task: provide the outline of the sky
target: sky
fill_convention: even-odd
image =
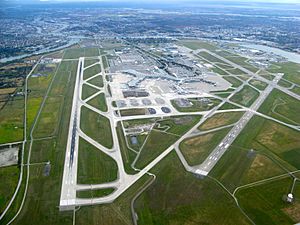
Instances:
[[[273,2],[280,3],[300,3],[300,0],[223,0],[221,1],[228,2],[258,2],[269,3]],[[135,1],[140,2],[140,0],[41,0],[44,1],[57,1],[72,2],[76,1],[80,2],[89,1],[94,1],[117,2],[133,2]],[[200,2],[198,1],[205,2],[209,2],[209,0],[143,0],[143,2],[151,2],[155,1],[164,2],[175,2],[173,1],[180,2]]]
[[[151,4],[151,3],[155,4],[182,3],[206,3],[211,4],[224,2],[233,3],[243,3],[248,4],[255,3],[259,4],[264,3],[278,3],[287,4],[291,3],[295,4],[300,4],[300,0],[0,0],[0,5],[1,7],[1,2],[8,3],[25,3],[23,4],[30,3],[50,3],[71,2],[91,2],[122,3],[142,3]]]
[[[93,1],[98,2],[96,1],[103,2],[141,2],[141,0],[0,0],[0,2],[9,2],[13,1],[24,2],[42,2],[46,1],[51,2],[82,2]],[[218,1],[227,2],[242,2],[249,3],[253,2],[270,3],[300,3],[300,0],[220,0]],[[142,0],[142,2],[150,2],[148,3],[155,2],[167,3],[170,2],[196,2],[210,2],[210,0]],[[215,0],[217,1],[219,0]]]

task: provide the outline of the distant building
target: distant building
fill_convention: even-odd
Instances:
[[[145,91],[141,90],[124,90],[123,93],[124,98],[133,97],[148,97],[149,95],[149,93]]]

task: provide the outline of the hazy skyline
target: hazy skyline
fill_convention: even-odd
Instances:
[[[171,2],[188,3],[205,2],[209,3],[214,2],[225,2],[240,3],[238,2],[245,3],[280,3],[284,4],[289,3],[300,3],[300,0],[285,0],[287,1],[279,0],[227,0],[217,1],[199,0],[145,0],[142,2],[148,3],[155,2],[166,3]],[[3,0],[3,2],[137,2],[141,3],[141,1],[137,0]]]

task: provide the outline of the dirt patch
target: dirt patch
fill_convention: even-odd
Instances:
[[[5,94],[11,94],[15,92],[16,88],[2,88],[4,89],[0,89],[0,95]]]
[[[9,148],[1,149],[0,152],[0,167],[14,165],[18,163],[18,154],[19,148],[17,147],[11,147],[13,148]]]
[[[204,135],[189,139],[183,143],[189,145],[190,147],[194,146],[198,146],[211,140],[211,138],[215,135],[211,134],[206,134],[208,135]]]
[[[256,155],[244,179],[244,183],[248,183],[263,179],[278,175],[283,174],[285,171],[276,164],[270,159],[267,157],[263,155],[257,154],[259,155]]]
[[[296,222],[299,222],[300,220],[300,203],[296,202],[297,203],[292,203],[291,206],[287,207],[283,209],[281,210],[286,214],[292,219]]]
[[[266,146],[276,153],[282,153],[294,148],[300,144],[299,135],[295,135],[296,133],[287,128],[278,125],[273,123],[265,126],[264,127],[260,132],[260,133],[256,138],[257,141],[262,144]]]
[[[228,125],[235,122],[240,118],[241,114],[240,112],[235,112],[231,113],[226,113],[216,114],[205,122],[202,126],[199,127],[200,130],[207,130],[223,126]]]

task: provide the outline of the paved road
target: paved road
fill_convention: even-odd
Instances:
[[[108,183],[93,185],[81,185],[76,183],[76,177],[69,169],[73,167],[68,167],[69,157],[66,158],[65,167],[64,176],[62,192],[61,205],[61,209],[72,209],[76,206],[108,203],[112,202],[142,177],[174,149],[175,145],[170,146],[164,151],[154,160],[143,169],[134,175],[130,175],[126,174],[123,163],[122,157],[119,146],[119,142],[116,130],[116,123],[123,119],[115,116],[111,104],[112,98],[107,97],[108,112],[102,112],[92,107],[89,107],[83,100],[74,99],[77,103],[78,110],[73,110],[72,111],[72,117],[74,117],[76,111],[79,116],[81,106],[84,105],[97,113],[108,117],[111,123],[111,127],[114,145],[112,149],[108,149],[89,137],[81,131],[80,127],[77,127],[77,135],[81,137],[100,150],[114,159],[118,166],[118,178],[116,181]],[[99,198],[94,198],[86,199],[76,198],[76,190],[87,190],[103,188],[107,188],[112,187],[116,188],[115,192],[107,196]],[[176,143],[177,145],[195,130],[201,122],[196,125],[186,134],[179,139]],[[77,150],[75,147],[73,165],[77,167],[77,158],[75,157]],[[72,137],[72,124],[70,124],[69,136]],[[107,93],[107,83],[104,78],[104,88]],[[135,119],[140,118],[140,116],[135,116],[125,119]],[[74,94],[78,92],[80,97],[81,88],[78,90],[74,90]],[[198,113],[199,115],[205,115],[211,111]],[[197,113],[186,113],[186,115],[196,115]],[[77,119],[77,124],[80,124],[80,116]],[[67,149],[67,156],[72,152]],[[79,87],[85,82],[81,81]],[[176,112],[174,115],[182,114]],[[67,175],[71,173],[71,177]],[[148,116],[153,117],[153,114]],[[71,122],[74,121],[71,117]],[[101,68],[103,66],[101,62]],[[145,119],[145,116],[141,117]],[[103,67],[102,71],[104,71]],[[75,169],[73,169],[74,173]]]
[[[78,110],[78,101],[81,95],[81,89],[80,85],[83,74],[84,58],[79,58],[78,66],[77,70],[76,81],[74,89],[72,108],[70,119],[68,138],[68,142],[67,142],[65,159],[63,175],[62,186],[60,200],[60,210],[71,210],[75,209],[77,177],[78,150],[78,140],[79,138],[77,132],[78,125],[80,122],[80,110]]]
[[[81,185],[76,183],[77,169],[77,163],[76,166],[76,175],[72,175],[72,171],[68,173],[64,172],[64,179],[66,175],[66,182],[63,182],[61,207],[63,206],[67,206],[72,209],[76,206],[108,203],[112,202],[150,170],[174,149],[175,149],[186,170],[195,173],[203,175],[207,175],[212,168],[226,151],[231,144],[256,112],[256,111],[277,84],[280,78],[279,74],[274,81],[266,80],[268,86],[265,91],[261,91],[260,97],[253,104],[250,109],[246,108],[238,109],[223,110],[222,112],[240,111],[247,111],[218,146],[201,165],[193,167],[189,166],[179,149],[179,145],[181,141],[193,134],[198,127],[202,123],[216,112],[217,107],[210,111],[203,112],[185,113],[176,112],[175,109],[172,113],[166,114],[142,115],[126,117],[119,117],[114,114],[114,110],[112,107],[112,99],[109,95],[107,98],[108,112],[103,112],[88,105],[86,100],[83,101],[79,98],[75,99],[77,106],[79,110],[72,111],[71,122],[76,118],[76,115],[80,115],[80,108],[83,105],[99,114],[107,117],[110,121],[114,146],[112,149],[108,149],[92,139],[81,131],[79,126],[76,130],[76,135],[80,136],[100,150],[114,159],[118,166],[118,178],[116,181],[108,183],[92,185]],[[128,175],[125,171],[119,145],[116,129],[117,122],[125,119],[130,120],[145,118],[161,117],[166,115],[170,116],[187,115],[203,115],[202,119],[194,127],[171,146],[161,153],[159,156],[143,169],[134,175]],[[114,187],[116,190],[111,194],[107,196],[99,198],[94,198],[86,199],[76,198],[76,190],[87,190],[105,188],[109,187]],[[99,91],[94,96],[102,92],[108,93],[108,86],[107,81],[103,78],[104,84],[104,88],[97,88]],[[239,66],[229,61],[227,62],[253,76],[257,76],[257,75]],[[226,100],[228,101],[230,97],[242,89],[244,85],[248,83],[248,79],[247,81],[242,81],[243,85],[235,90]],[[79,90],[74,90],[74,97],[77,92],[81,93],[81,87],[87,80],[83,81],[81,78]],[[105,73],[101,56],[99,59],[102,71],[101,73],[104,78]],[[73,166],[77,161],[77,148],[75,148],[74,153]],[[73,135],[71,125],[70,127],[69,135]],[[77,124],[80,124],[80,116],[77,117]],[[220,58],[226,62],[227,60],[222,57]],[[71,160],[72,151],[70,151],[70,158]],[[69,156],[67,148],[67,156]],[[70,178],[67,174],[71,174]],[[68,196],[64,200],[64,196]],[[101,74],[96,74],[95,77]],[[74,121],[72,125],[74,126]]]
[[[18,183],[16,188],[15,189],[14,193],[6,207],[0,215],[0,221],[2,220],[11,206],[19,192],[22,182],[23,178],[24,166],[24,157],[25,145],[27,141],[27,113],[27,108],[28,88],[28,80],[39,64],[43,56],[42,56],[34,66],[26,77],[25,81],[24,102],[24,119],[23,124],[24,122],[24,129],[23,127],[24,132],[23,137],[24,135],[24,140],[19,143],[22,143],[21,158],[21,162],[20,173]],[[26,190],[22,201],[21,206],[18,211],[9,223],[13,222],[20,212],[24,203],[26,195]],[[27,160],[27,171],[29,171],[30,157]],[[28,183],[28,178],[26,178],[26,188],[25,188],[27,191]],[[10,144],[15,144],[13,143],[7,143],[3,145]],[[32,138],[32,129],[30,135]],[[35,125],[36,121],[36,119],[34,123],[33,125]],[[27,176],[28,177],[28,173]]]
[[[207,50],[202,50],[200,51],[204,51],[225,62],[237,68],[251,76],[255,77],[255,78],[264,82],[270,85],[272,85],[272,81],[269,80],[245,68],[219,55]],[[275,87],[281,91],[297,99],[298,100],[300,100],[300,96],[292,92],[287,88],[282,87],[276,84],[276,86]]]
[[[224,154],[237,137],[242,131],[247,124],[255,114],[255,112],[261,105],[265,100],[277,84],[281,77],[282,76],[278,75],[276,77],[260,95],[250,108],[251,110],[247,111],[242,117],[230,131],[221,142],[211,153],[202,164],[194,167],[195,173],[206,176],[209,173],[219,160]]]

